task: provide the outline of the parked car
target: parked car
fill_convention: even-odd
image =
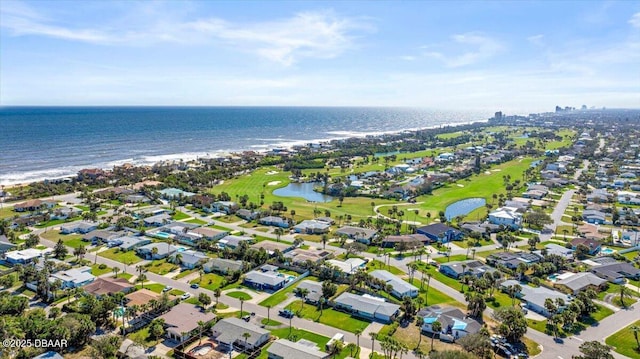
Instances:
[[[181,295],[180,298],[180,299],[185,300],[191,297],[191,294],[189,293],[185,293]]]
[[[198,289],[199,288],[199,284],[195,283],[193,285],[192,283],[190,287],[194,289]]]
[[[167,292],[173,289],[173,287],[171,286],[167,286],[163,288],[162,292]]]
[[[294,315],[293,311],[286,309],[285,310],[281,310],[279,311],[279,315],[282,316],[286,318],[290,318],[294,316]]]
[[[242,320],[247,321],[245,322],[249,322],[251,317],[250,315],[246,315],[242,317]]]

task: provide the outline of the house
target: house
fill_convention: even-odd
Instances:
[[[283,228],[288,228],[289,224],[287,220],[280,217],[272,216],[268,216],[261,218],[257,221],[261,224],[269,226],[273,226]]]
[[[172,221],[172,217],[169,214],[165,213],[161,213],[148,217],[144,218],[143,221],[145,226],[150,226],[159,227],[164,225]]]
[[[477,260],[467,260],[465,261],[458,261],[443,263],[440,265],[439,270],[442,273],[448,276],[456,279],[460,278],[465,275],[472,275],[478,277],[482,276],[484,273],[489,272],[491,273],[497,270],[487,266],[481,262]]]
[[[251,221],[258,217],[258,212],[253,212],[249,210],[245,209],[240,209],[235,212],[235,215],[239,217],[248,221]]]
[[[275,252],[278,251],[281,253],[285,253],[293,249],[294,247],[292,243],[277,242],[269,240],[265,240],[251,245],[250,247],[256,249],[265,249],[269,255],[274,255]]]
[[[613,283],[624,283],[626,278],[634,279],[636,280],[640,279],[640,270],[631,264],[624,262],[614,262],[616,263],[605,264],[599,265],[592,268],[591,272],[598,276],[598,277],[603,278]]]
[[[155,243],[151,243],[137,248],[136,253],[140,256],[148,260],[152,260],[161,259],[165,258],[177,251],[177,247],[174,246],[167,243],[157,242]]]
[[[228,201],[217,201],[213,203],[212,203],[210,208],[209,211],[216,212],[222,212],[228,215],[233,214],[240,208],[236,202]],[[205,212],[206,210],[207,212],[208,208],[204,208]]]
[[[596,210],[584,210],[582,216],[583,219],[587,222],[593,224],[605,224],[606,220],[606,214],[603,212]]]
[[[604,203],[608,202],[611,198],[613,196],[605,189],[596,189],[591,192],[591,193],[587,195],[587,201],[591,203]]]
[[[559,280],[553,286],[563,287],[567,289],[575,295],[581,291],[591,288],[597,289],[598,292],[606,287],[607,280],[599,277],[589,272],[580,272],[582,273],[577,273],[567,278]]]
[[[293,227],[296,233],[315,234],[321,234],[329,232],[330,225],[329,223],[315,220],[305,220]]]
[[[78,216],[81,214],[81,211],[77,209],[70,207],[62,207],[60,208],[56,208],[50,215],[50,219],[55,220],[64,220]]]
[[[305,298],[306,302],[317,304],[322,296],[322,283],[311,280],[305,280],[300,281],[296,288],[299,289],[307,289],[307,294]]]
[[[432,241],[426,236],[422,234],[409,234],[407,235],[393,235],[387,236],[383,238],[381,243],[382,247],[389,248],[393,248],[399,243],[406,243],[410,245],[419,243],[425,245]]]
[[[53,252],[54,249],[48,248],[41,250],[34,248],[28,248],[23,250],[11,251],[5,253],[4,256],[7,262],[14,265],[17,264],[28,264],[33,262],[40,258],[44,257],[45,255]]]
[[[121,238],[124,234],[124,232],[115,232],[107,230],[94,230],[82,236],[82,241],[90,242],[95,245],[105,243],[112,239]]]
[[[364,268],[367,262],[362,259],[358,258],[349,258],[343,261],[334,259],[326,260],[325,263],[333,266],[339,269],[347,275],[355,273],[359,268]]]
[[[401,299],[407,296],[411,298],[414,298],[418,296],[418,288],[408,283],[396,276],[389,272],[385,270],[374,270],[369,274],[374,278],[384,281],[387,285],[391,285],[392,289],[391,294],[397,298]]]
[[[128,307],[147,305],[149,303],[153,300],[159,300],[161,297],[161,295],[150,290],[145,288],[134,291],[124,296],[126,302],[125,306]]]
[[[174,188],[167,188],[159,191],[160,196],[166,199],[170,200],[182,198],[187,198],[191,197],[195,195],[195,193],[184,191],[180,189]]]
[[[589,238],[584,238],[580,237],[574,239],[570,242],[573,250],[576,250],[579,245],[583,245],[587,247],[589,249],[589,253],[590,255],[594,255],[600,251],[601,247],[601,243],[597,240]]]
[[[307,249],[298,248],[294,248],[294,249],[284,254],[284,257],[294,264],[301,264],[305,263],[309,261],[313,263],[318,263],[322,261],[331,256],[333,252],[325,250],[311,248]]]
[[[335,222],[332,218],[328,217],[318,217],[314,219],[317,221],[318,221],[330,224],[331,225],[335,224]]]
[[[464,234],[458,230],[441,223],[433,224],[421,227],[416,230],[417,234],[422,234],[426,236],[431,240],[435,242],[446,243],[455,240],[462,240]]]
[[[234,249],[239,246],[241,242],[245,242],[248,244],[253,242],[255,240],[251,237],[240,236],[230,235],[229,235],[224,237],[217,242],[217,246],[220,248],[224,248],[227,247],[233,249]]]
[[[97,229],[98,225],[96,223],[81,221],[82,222],[77,222],[64,224],[60,226],[60,234],[68,234],[75,233],[86,234]]]
[[[383,298],[374,297],[366,294],[361,296],[353,294],[348,292],[344,292],[334,300],[334,304],[335,308],[347,311],[351,314],[372,320],[376,320],[387,323],[391,322],[399,313],[400,309],[400,306],[396,304],[386,302]]]
[[[326,359],[330,357],[329,353],[323,352],[318,349],[315,343],[304,340],[300,340],[297,342],[293,342],[286,339],[278,339],[271,344],[267,350],[268,354],[268,359],[299,359],[303,358],[308,359]]]
[[[170,256],[172,262],[176,264],[179,256],[181,266],[188,269],[192,269],[196,267],[200,264],[204,264],[206,262],[210,259],[205,253],[189,249],[181,252],[177,252]]]
[[[109,294],[120,293],[128,293],[135,287],[124,278],[98,277],[91,283],[83,287],[83,290],[87,293],[96,296],[100,296]]]
[[[204,272],[215,272],[219,273],[224,274],[235,271],[242,271],[244,267],[243,262],[238,260],[225,259],[221,258],[210,258],[203,266]]]
[[[213,313],[204,311],[199,307],[195,305],[183,302],[171,308],[170,311],[160,316],[159,318],[164,320],[164,326],[166,330],[166,336],[181,343],[187,340],[197,333],[199,329],[198,321],[201,321],[207,324],[212,322],[217,316]]]
[[[151,239],[145,237],[126,236],[117,238],[107,240],[107,247],[119,247],[123,251],[127,251],[138,247],[144,245],[151,243]]]
[[[523,215],[518,210],[518,208],[512,207],[501,207],[490,213],[488,219],[489,223],[500,226],[500,225],[514,229],[519,229],[522,224]]]
[[[16,246],[16,244],[11,243],[5,235],[0,235],[0,255],[15,248]]]
[[[529,190],[523,193],[522,196],[522,197],[526,198],[539,200],[543,198],[547,195],[547,191],[535,190],[536,189],[532,190]]]
[[[223,230],[219,230],[214,228],[206,227],[200,227],[198,228],[192,229],[190,232],[200,235],[205,239],[213,241],[218,240],[226,236],[229,232]]]
[[[538,263],[542,258],[536,254],[524,252],[497,252],[490,255],[486,258],[486,263],[490,265],[495,267],[499,266],[503,266],[509,269],[515,270],[521,262],[528,266],[535,263]]]
[[[286,281],[285,276],[277,271],[278,267],[269,265],[264,265],[257,270],[253,270],[247,273],[243,281],[244,284],[260,290],[269,291],[274,291],[284,287]]]
[[[421,331],[429,334],[433,334],[432,324],[437,321],[441,324],[440,338],[443,339],[447,336],[451,337],[451,341],[454,341],[465,336],[477,333],[482,327],[477,321],[469,318],[459,309],[450,307],[443,308],[438,306],[430,306],[419,312],[418,317],[422,318],[422,322]]]
[[[240,319],[231,317],[220,320],[212,328],[213,336],[218,344],[223,348],[227,349],[236,348],[241,348],[250,349],[260,347],[268,341],[270,337],[270,332],[253,324],[244,321]],[[245,333],[249,333],[249,337],[245,337]]]
[[[574,250],[565,247],[554,243],[546,244],[544,250],[539,250],[532,252],[539,255],[544,257],[543,253],[546,252],[546,255],[557,255],[562,257],[568,260],[573,260],[573,254]]]
[[[345,236],[350,239],[366,244],[370,244],[373,238],[377,235],[377,231],[373,229],[361,228],[360,227],[344,226],[335,231],[335,234],[339,236]]]
[[[502,290],[506,292],[510,286],[518,285],[522,288],[520,292],[516,293],[515,296],[525,303],[525,307],[548,318],[550,314],[545,307],[545,301],[548,297],[555,302],[558,299],[562,299],[567,306],[571,299],[568,295],[563,293],[549,289],[543,286],[533,287],[521,283],[515,280],[507,280],[500,284]]]
[[[53,282],[59,279],[62,283],[61,289],[72,288],[76,288],[84,286],[94,281],[97,278],[91,274],[91,267],[86,267],[77,268],[61,271],[51,274],[49,278],[49,282]]]
[[[35,200],[30,200],[25,202],[19,203],[14,205],[14,211],[19,212],[34,212],[54,208],[58,203],[54,201],[34,199]]]

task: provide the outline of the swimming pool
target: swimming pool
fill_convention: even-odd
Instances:
[[[612,254],[616,252],[616,251],[610,248],[602,248],[601,251],[602,254]]]
[[[552,281],[556,281],[558,277],[558,274],[551,274],[553,275],[549,275],[547,278]]]
[[[187,248],[181,247],[180,247],[176,250],[179,252],[184,252],[186,249]]]
[[[165,239],[169,238],[170,234],[165,232],[157,232],[156,231],[155,236]]]

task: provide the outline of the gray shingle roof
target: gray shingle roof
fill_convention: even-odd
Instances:
[[[284,359],[296,359],[305,358],[314,359],[312,358],[320,359],[327,358],[329,354],[318,350],[318,349],[295,342],[284,339],[278,339],[270,345],[266,351]]]
[[[335,302],[352,308],[359,311],[369,313],[372,315],[379,313],[388,316],[392,316],[400,309],[399,305],[394,304],[367,297],[361,296],[346,292],[345,292],[335,299]]]
[[[396,276],[389,272],[385,270],[374,270],[369,274],[373,277],[384,281],[388,284],[391,284],[394,290],[399,293],[404,293],[412,291],[417,291],[418,288],[408,283]]]
[[[247,343],[248,343],[254,346],[258,344],[258,340],[264,335],[270,332],[257,326],[237,318],[226,318],[217,322],[212,328],[214,334],[219,342],[226,343],[233,343],[237,341],[245,342],[245,338],[241,335],[245,333],[249,333],[251,337],[247,338]]]

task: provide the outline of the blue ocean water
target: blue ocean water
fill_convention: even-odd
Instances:
[[[324,140],[377,134],[466,122],[486,120],[491,114],[480,112],[448,112],[424,109],[397,108],[329,107],[0,107],[0,184],[4,185],[74,175],[80,169],[90,167],[108,168],[120,163],[150,164],[166,159],[191,158],[213,155],[218,152],[265,149]]]

